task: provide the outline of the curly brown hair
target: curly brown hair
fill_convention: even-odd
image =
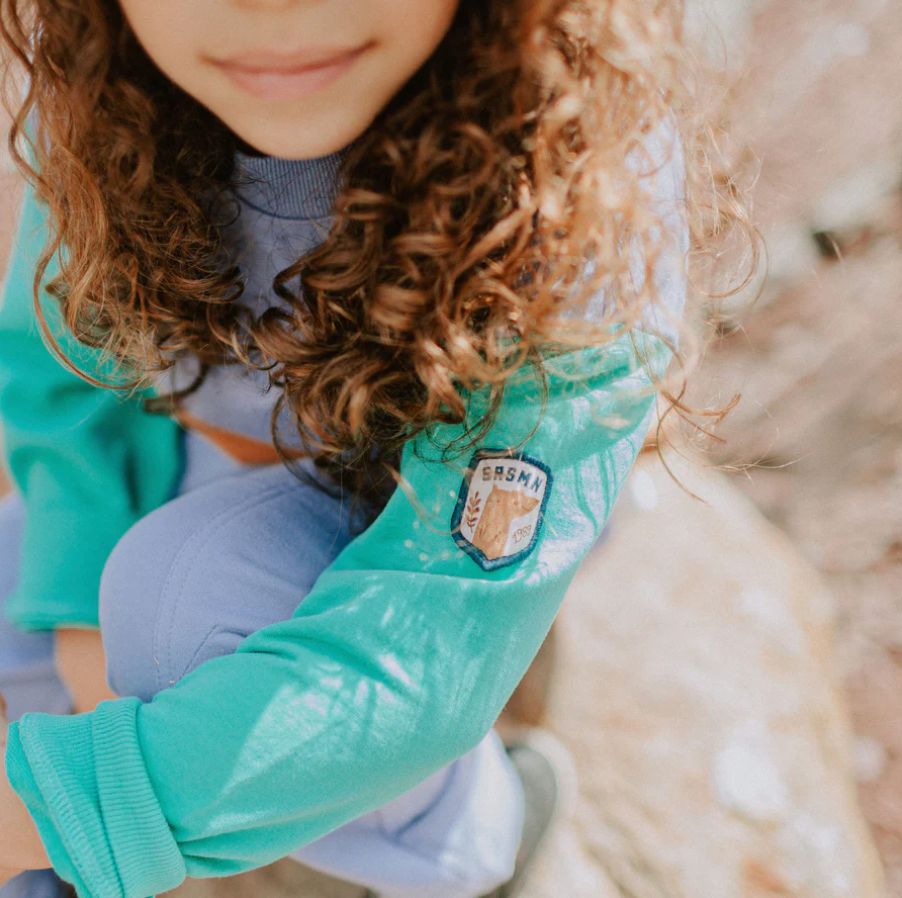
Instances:
[[[485,386],[491,398],[470,438],[475,443],[496,415],[508,376],[551,351],[605,342],[617,322],[630,328],[656,296],[653,276],[636,289],[624,245],[641,245],[647,273],[653,269],[664,238],[638,166],[629,164],[647,133],[666,119],[678,120],[687,163],[688,217],[698,243],[743,212],[739,196],[720,193],[693,92],[678,0],[464,0],[442,45],[345,155],[331,229],[325,242],[279,274],[273,289],[287,303],[255,317],[241,302],[242,278],[223,246],[238,140],[222,123],[164,76],[141,49],[114,0],[0,0],[0,33],[28,74],[27,89],[14,114],[10,150],[49,210],[53,233],[35,277],[35,306],[46,336],[53,341],[40,307],[39,287],[52,258],[60,257],[60,274],[48,288],[61,304],[63,320],[81,342],[104,350],[129,374],[128,388],[137,390],[188,353],[199,357],[202,376],[214,365],[242,364],[266,370],[280,397],[273,413],[273,439],[280,451],[275,421],[286,405],[295,416],[305,451],[327,469],[362,474],[375,459],[395,460],[400,445],[435,422],[464,422],[471,391]],[[590,324],[566,311],[603,291],[608,315]],[[154,406],[169,412],[185,392]]]

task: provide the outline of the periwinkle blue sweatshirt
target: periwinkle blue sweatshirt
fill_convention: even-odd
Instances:
[[[234,654],[209,661],[146,704],[127,698],[103,703],[92,713],[69,717],[29,714],[10,727],[6,759],[9,778],[37,824],[55,870],[85,898],[142,898],[175,888],[186,877],[222,876],[261,866],[392,800],[477,744],[488,732],[546,636],[576,569],[604,525],[647,431],[654,406],[651,373],[662,374],[671,352],[645,325],[603,347],[581,350],[556,359],[544,414],[528,371],[511,381],[500,415],[476,452],[445,462],[436,448],[461,437],[464,426],[444,425],[406,445],[400,465],[406,488],[397,490],[377,520],[338,556],[290,618],[249,636]],[[0,315],[0,410],[10,471],[26,502],[28,525],[13,613],[19,624],[33,628],[97,625],[97,588],[105,556],[129,525],[172,496],[179,470],[177,424],[142,412],[137,401],[91,387],[62,369],[42,344],[33,319],[30,284],[44,232],[43,210],[27,192]],[[671,312],[681,310],[685,288],[680,250],[658,285]],[[683,188],[678,153],[654,181],[661,201],[676,207]],[[104,361],[71,341],[64,345],[83,363],[102,373]],[[686,249],[682,230],[675,245]]]

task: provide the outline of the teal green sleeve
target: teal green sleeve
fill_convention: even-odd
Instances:
[[[11,727],[7,760],[11,783],[36,820],[54,867],[85,898],[141,898],[173,889],[184,878],[229,875],[271,862],[393,799],[476,745],[489,731],[546,636],[579,563],[598,536],[646,434],[653,402],[649,383],[628,335],[602,352],[585,352],[570,361],[597,368],[580,383],[561,374],[553,378],[544,419],[522,449],[549,469],[553,477],[542,526],[533,551],[516,563],[487,572],[456,545],[449,526],[468,460],[441,462],[437,448],[462,433],[448,426],[406,445],[401,470],[407,481],[370,528],[351,542],[289,619],[249,636],[234,654],[210,660],[147,705],[130,698],[102,704],[93,714],[67,718],[30,714]],[[480,445],[494,449],[513,447],[531,432],[540,412],[540,398],[525,379],[510,389],[497,424]]]
[[[42,340],[32,300],[32,286],[37,260],[48,235],[44,211],[29,188],[24,197],[0,306],[0,422],[6,467],[26,506],[26,520],[19,565],[17,589],[6,605],[7,615],[22,629],[50,629],[60,626],[96,627],[98,622],[98,589],[103,565],[116,542],[137,519],[167,501],[174,493],[181,462],[178,425],[171,419],[144,413],[140,401],[144,394],[129,398],[123,393],[90,385],[65,369]],[[63,352],[82,369],[113,383],[98,354],[75,341],[62,324],[58,306],[45,295],[43,308]]]

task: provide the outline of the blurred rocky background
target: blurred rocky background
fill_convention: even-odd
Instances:
[[[529,898],[789,898],[902,898],[902,5],[896,0],[692,0],[693,21],[715,54],[727,54],[734,80],[729,112],[739,140],[749,142],[761,164],[754,213],[768,248],[768,277],[754,306],[747,308],[748,292],[730,306],[698,380],[701,394],[726,399],[739,389],[744,397],[720,432],[728,442],[710,453],[707,461],[733,474],[677,465],[680,478],[708,502],[703,505],[675,486],[652,456],[643,459],[631,479],[607,540],[593,552],[568,598],[561,620],[549,724],[574,750],[581,784],[580,800],[530,886]],[[190,884],[180,891],[191,895],[360,896],[360,892],[285,864],[227,883]],[[20,185],[5,164],[0,169],[0,256],[6,257]]]
[[[743,50],[733,110],[734,124],[758,152],[761,175],[754,193],[756,214],[769,250],[769,278],[755,307],[730,321],[708,360],[706,378],[726,395],[739,388],[744,396],[722,433],[730,439],[717,460],[727,463],[754,463],[757,467],[733,481],[783,530],[824,579],[836,608],[835,647],[855,730],[854,763],[862,806],[886,868],[890,895],[902,897],[902,5],[894,0],[762,0],[749,4],[723,0],[732,18],[715,9]]]

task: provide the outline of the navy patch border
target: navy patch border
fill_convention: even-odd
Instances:
[[[492,571],[518,563],[527,557],[533,550],[540,536],[547,506],[553,485],[553,476],[550,468],[540,460],[526,453],[495,449],[479,449],[473,455],[466,470],[451,520],[452,535],[456,544],[465,552],[485,571]],[[460,532],[460,527],[472,478],[479,462],[486,459],[512,459],[526,462],[542,470],[547,478],[545,491],[539,511],[535,530],[528,545],[513,555],[495,559],[488,559],[483,552],[463,537]]]

